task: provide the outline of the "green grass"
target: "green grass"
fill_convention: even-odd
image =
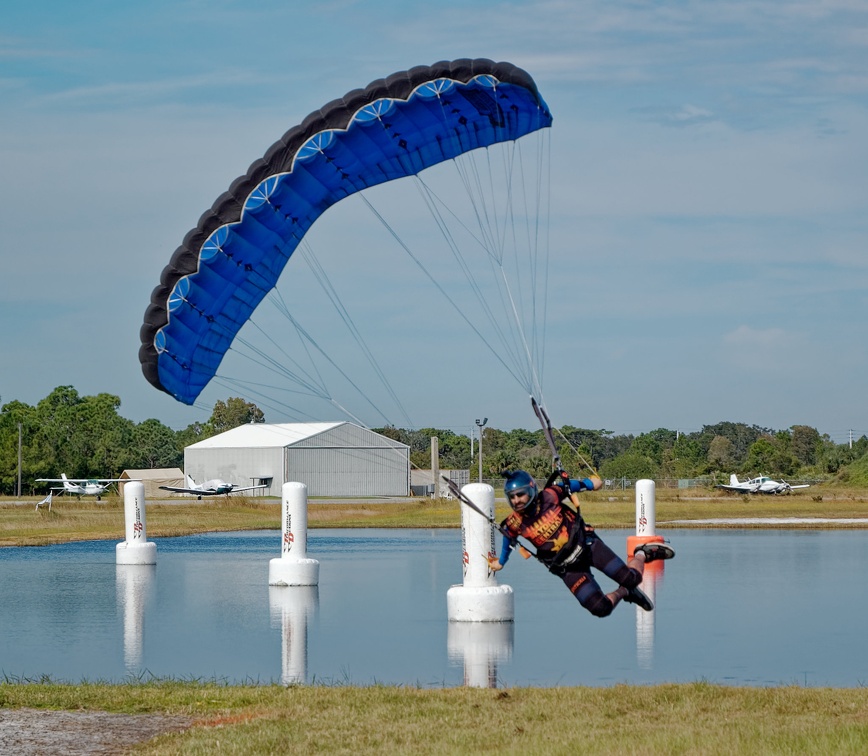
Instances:
[[[404,687],[310,686],[306,687],[240,686],[168,681],[122,685],[0,684],[0,707],[56,708],[187,715],[195,724],[184,733],[164,735],[135,751],[141,754],[401,753],[426,754],[490,753],[531,754],[732,754],[839,754],[868,752],[868,689],[784,688],[733,688],[703,683],[638,686],[618,685],[606,688],[423,689]]]
[[[868,518],[868,489],[819,486],[785,496],[740,496],[702,489],[657,489],[657,528],[689,527],[689,521],[713,518],[784,517]],[[57,498],[50,511],[43,506],[37,512],[34,506],[13,504],[8,496],[0,501],[0,546],[41,545],[79,540],[124,539],[123,502],[116,496],[101,501]],[[147,503],[147,533],[154,537],[189,535],[194,533],[239,530],[276,529],[280,528],[280,508],[277,499],[222,497],[175,504]],[[308,527],[455,528],[460,526],[460,506],[455,500],[408,499],[395,502],[374,499],[349,501],[312,499],[309,503]],[[584,492],[581,497],[583,516],[598,528],[632,528],[635,524],[635,503],[633,491]],[[504,517],[508,510],[505,500],[497,499],[497,518]],[[672,526],[673,520],[688,521]]]

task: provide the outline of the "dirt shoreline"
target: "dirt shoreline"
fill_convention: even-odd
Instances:
[[[64,711],[22,708],[0,708],[0,753],[21,756],[41,756],[52,753],[74,756],[95,754],[106,755],[123,754],[131,747],[162,734],[186,730],[194,724],[192,718],[180,716],[145,714],[130,715],[96,711]]]

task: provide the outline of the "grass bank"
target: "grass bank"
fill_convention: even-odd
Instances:
[[[737,496],[700,489],[657,489],[657,522],[659,527],[691,527],[691,522],[715,518],[782,517],[850,519],[868,518],[868,489],[817,488],[785,496]],[[124,539],[123,501],[110,496],[101,502],[90,499],[57,498],[50,512],[45,506],[35,509],[37,498],[19,505],[8,497],[0,499],[0,546],[39,545],[83,540]],[[280,527],[279,502],[275,499],[232,497],[216,497],[209,499],[167,503],[149,502],[147,508],[148,536],[164,537],[233,530],[276,529]],[[453,500],[410,499],[402,500],[322,500],[313,498],[309,504],[309,527],[451,528],[460,526],[459,504]],[[602,491],[582,494],[582,509],[585,519],[599,528],[629,528],[635,525],[634,493],[629,491]],[[506,516],[507,504],[502,500],[497,500],[498,517]],[[840,524],[826,524],[819,527],[845,527]]]
[[[156,756],[165,754],[384,753],[444,754],[473,753],[553,754],[558,753],[615,754],[731,753],[843,754],[868,752],[868,689],[817,689],[794,686],[774,688],[735,688],[699,683],[640,687],[620,685],[606,688],[423,689],[380,686],[361,688],[349,686],[226,686],[186,681],[114,685],[0,684],[0,707],[27,707],[186,715],[193,724],[187,731],[160,736],[134,752]]]

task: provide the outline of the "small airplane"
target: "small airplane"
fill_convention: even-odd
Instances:
[[[799,485],[792,485],[784,481],[776,481],[766,476],[761,476],[742,482],[739,481],[736,474],[732,474],[729,485],[718,485],[717,488],[743,493],[787,494],[796,489],[808,488],[809,484]]]
[[[37,482],[63,483],[62,487],[53,487],[51,491],[58,491],[79,496],[96,496],[97,500],[101,500],[101,497],[111,485],[126,479],[71,479],[62,473],[61,479],[37,479]]]
[[[176,493],[180,493],[196,495],[199,500],[204,496],[221,495],[246,491],[270,488],[266,484],[244,487],[238,487],[233,484],[227,483],[221,479],[214,479],[206,481],[202,484],[196,484],[193,478],[189,474],[186,478],[188,487],[159,486],[159,488]]]

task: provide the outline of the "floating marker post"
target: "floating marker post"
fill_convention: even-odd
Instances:
[[[636,496],[636,535],[627,537],[627,546],[628,558],[632,556],[637,547],[646,543],[664,543],[664,538],[656,534],[656,492],[654,480],[642,479],[637,481],[635,486]],[[648,564],[648,568],[655,567],[662,567],[663,560]]]
[[[125,541],[116,545],[116,565],[151,565],[156,564],[156,544],[147,541],[146,526],[144,485],[142,481],[128,481],[124,487]]]
[[[315,615],[318,608],[318,586],[269,586],[269,607],[272,626],[281,628],[282,667],[280,680],[283,685],[303,684],[307,681],[308,671],[308,646],[307,637],[309,620]]]
[[[269,567],[269,586],[318,586],[319,568],[319,561],[307,557],[307,485],[297,482],[287,482],[282,485],[282,530],[281,557],[270,560]]]
[[[643,479],[636,482],[636,535],[627,537],[627,546],[628,558],[632,556],[637,547],[646,543],[664,543],[664,538],[656,533],[656,490],[654,480]],[[637,658],[640,668],[651,669],[653,662],[656,609],[649,613],[636,606]],[[663,576],[665,560],[659,560],[645,564],[641,587],[656,606],[657,587]]]
[[[495,533],[493,525],[484,517],[462,502],[463,584],[450,587],[447,592],[447,609],[449,622],[512,622],[514,618],[514,596],[512,588],[507,585],[498,585],[497,580],[488,563],[488,555],[496,556]],[[462,493],[490,518],[494,518],[494,490],[489,484],[475,483],[462,487]]]

